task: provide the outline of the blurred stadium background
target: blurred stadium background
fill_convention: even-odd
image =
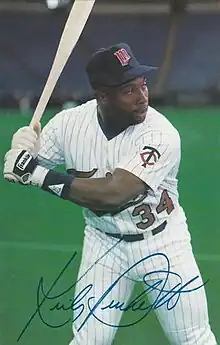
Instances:
[[[97,0],[94,10],[76,47],[57,85],[49,103],[43,121],[43,125],[59,110],[82,103],[93,96],[86,78],[84,68],[89,56],[98,48],[122,41],[129,43],[141,62],[159,66],[157,73],[149,77],[149,84],[151,104],[163,112],[178,129],[182,138],[182,149],[183,155],[180,173],[180,200],[186,211],[195,253],[205,280],[210,279],[207,288],[211,322],[216,335],[220,341],[219,311],[220,307],[219,293],[220,289],[219,268],[220,258],[219,245],[220,241],[219,224],[220,197],[218,191],[220,159],[219,150],[220,138],[219,134],[220,120],[220,2],[212,0],[189,1],[185,0]],[[39,190],[25,188],[19,185],[10,185],[1,178],[0,186],[2,196],[0,224],[0,345],[17,345],[17,337],[36,307],[36,292],[40,276],[45,278],[45,290],[48,289],[74,250],[78,251],[77,261],[58,285],[57,291],[61,291],[75,281],[83,237],[83,222],[80,208],[44,194]],[[61,33],[68,15],[72,1],[60,0],[48,5],[56,9],[49,9],[45,0],[0,0],[0,151],[3,163],[4,154],[9,147],[11,137],[14,131],[20,127],[28,124],[43,88],[54,57]],[[147,344],[168,345],[153,313],[137,326],[119,330],[114,345],[142,345]],[[25,345],[67,345],[71,337],[71,325],[55,329],[45,326],[37,316],[32,323],[18,344]],[[49,322],[58,323],[64,317],[60,313],[50,312],[47,303],[43,310]],[[71,310],[65,313],[71,317]],[[131,314],[124,318],[132,318]]]
[[[132,46],[140,61],[159,66],[158,73],[153,75],[149,81],[152,101],[158,105],[198,105],[215,105],[220,103],[220,51],[219,44],[220,22],[220,2],[211,0],[202,2],[182,0],[158,1],[141,0],[131,1],[97,0],[93,13],[57,85],[50,102],[50,106],[61,106],[68,101],[80,102],[91,97],[91,93],[84,70],[85,65],[91,53],[100,47],[109,45],[115,42],[125,41]],[[30,107],[34,108],[41,92],[52,63],[59,39],[72,1],[66,0],[44,0],[38,1],[0,0],[1,42],[0,73],[0,103],[1,107],[17,108],[20,104],[21,109]],[[55,10],[48,10],[46,3],[55,5],[59,1],[62,6]]]

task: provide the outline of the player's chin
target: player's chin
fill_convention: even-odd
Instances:
[[[145,110],[133,113],[133,124],[137,124],[141,123],[145,120],[147,112],[147,109],[145,109]]]

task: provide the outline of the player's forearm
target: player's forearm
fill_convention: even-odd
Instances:
[[[137,177],[127,171],[120,169],[116,169],[113,173],[104,178],[96,178],[88,179],[90,178],[83,179],[75,178],[72,182],[70,188],[69,195],[69,199],[73,201],[78,204],[91,209],[102,210],[115,210],[121,207],[131,200],[137,197],[138,195],[146,193],[146,192],[149,187],[141,180]]]
[[[69,194],[69,199],[77,204],[90,209],[105,210],[109,210],[117,208],[121,202],[120,197],[116,191],[112,187],[108,178],[84,179],[76,178],[72,182]]]
[[[5,155],[4,176],[7,180],[24,184],[30,184],[38,186],[45,190],[66,200],[72,201],[84,207],[99,210],[113,210],[123,206],[126,202],[145,192],[146,186],[143,181],[136,177],[132,174],[127,172],[122,169],[116,169],[111,177],[92,179],[79,179],[74,176],[50,170],[39,165],[36,159],[28,152],[24,150],[11,150]]]
[[[76,178],[72,175],[64,174],[38,166],[35,170],[32,176],[32,184],[37,185],[43,189],[51,193],[73,202],[79,205],[90,209],[103,210],[108,210],[115,209],[121,205],[123,201],[121,197],[120,193],[118,193],[118,188],[114,188],[111,183],[111,178],[107,178],[87,179]]]

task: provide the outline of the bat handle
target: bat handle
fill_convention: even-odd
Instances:
[[[44,111],[45,109],[44,110],[39,108],[40,107],[40,104],[38,104],[39,106],[37,106],[37,107],[30,122],[29,126],[33,128],[36,123],[40,122],[41,119]]]

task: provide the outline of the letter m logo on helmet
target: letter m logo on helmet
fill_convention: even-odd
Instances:
[[[118,50],[113,54],[117,57],[117,58],[121,64],[123,66],[124,66],[128,65],[129,61],[131,58],[127,51],[125,50],[127,49],[122,48]]]

